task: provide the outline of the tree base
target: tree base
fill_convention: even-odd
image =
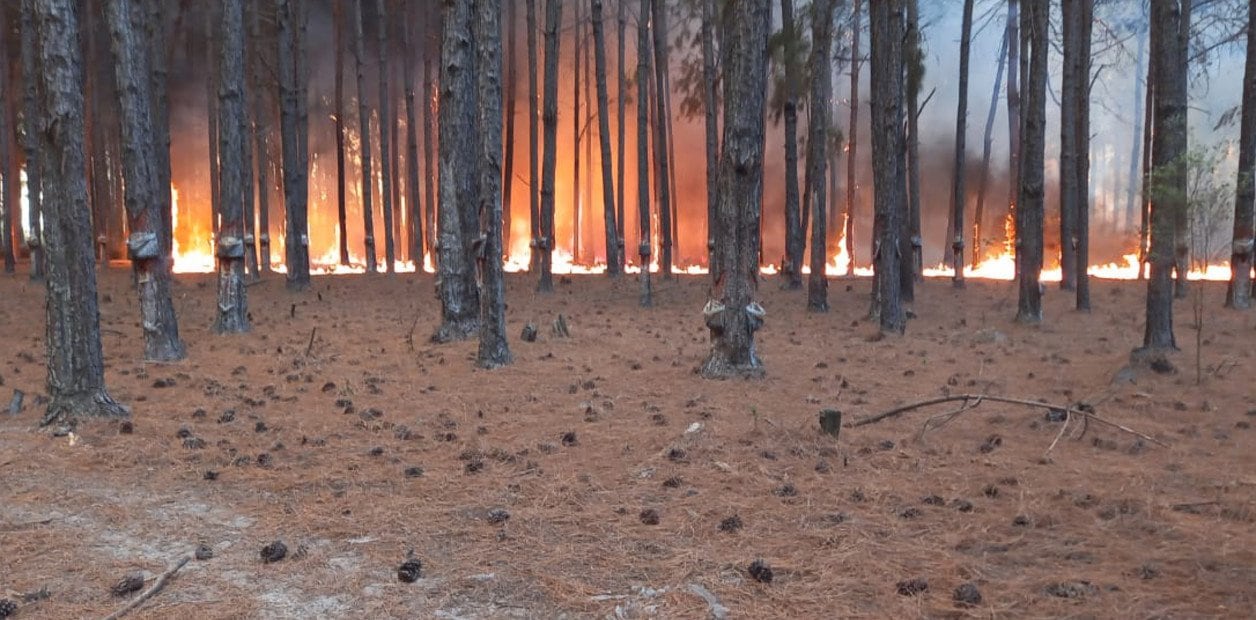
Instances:
[[[479,319],[468,319],[460,321],[445,321],[436,331],[431,337],[431,342],[438,344],[442,344],[459,341],[467,340],[473,335],[478,333],[480,326]]]
[[[53,396],[46,412],[40,423],[41,428],[57,423],[73,425],[79,420],[94,418],[125,418],[131,415],[130,408],[117,403],[103,388],[89,393]]]
[[[1161,375],[1174,374],[1178,371],[1171,359],[1172,355],[1179,351],[1176,347],[1165,348],[1161,347],[1142,347],[1132,351],[1130,355],[1130,367],[1136,371],[1142,371],[1149,370]]]
[[[761,379],[765,377],[766,371],[764,367],[757,359],[748,364],[734,364],[729,362],[721,356],[712,355],[703,364],[698,373],[705,379]]]

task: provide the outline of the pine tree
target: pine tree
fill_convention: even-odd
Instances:
[[[1040,277],[1043,260],[1044,167],[1046,98],[1049,10],[1047,3],[1029,2],[1022,10],[1020,16],[1020,33],[1028,71],[1025,75],[1025,111],[1018,178],[1019,196],[1015,211],[1018,276],[1018,304],[1017,321],[1032,324],[1042,322],[1042,310]]]
[[[478,206],[482,245],[479,249],[478,260],[481,275],[479,344],[476,363],[483,368],[497,368],[511,363],[512,357],[507,344],[505,316],[505,295],[501,257],[503,253],[502,185],[502,87],[501,80],[502,58],[500,13],[502,0],[476,0],[476,12],[473,23],[472,36],[476,48],[475,69],[476,79],[474,84],[478,92],[478,113],[475,143],[479,152],[474,155],[479,171],[479,199]]]
[[[221,10],[219,77],[219,137],[220,175],[220,221],[216,246],[218,262],[218,314],[214,329],[220,333],[235,333],[249,331],[250,325],[244,276],[244,225],[243,221],[244,179],[244,152],[245,94],[243,0],[222,0]]]
[[[881,332],[903,333],[907,324],[901,294],[902,243],[903,221],[907,213],[903,79],[904,66],[903,43],[904,35],[903,0],[872,1],[869,5],[871,62],[871,129],[874,181],[874,260],[876,277],[873,289],[873,311],[879,318]]]

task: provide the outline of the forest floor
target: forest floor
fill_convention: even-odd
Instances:
[[[201,544],[213,549],[212,559],[190,562],[134,618],[440,617],[704,617],[711,613],[704,591],[733,617],[1252,617],[1256,612],[1256,339],[1256,314],[1221,310],[1224,285],[1206,284],[1201,385],[1197,385],[1191,301],[1178,302],[1176,374],[1121,372],[1142,335],[1143,283],[1095,282],[1093,314],[1073,313],[1068,295],[1050,289],[1042,327],[1017,326],[1012,284],[973,281],[960,293],[943,280],[922,284],[906,337],[878,340],[866,320],[869,280],[832,281],[830,314],[807,314],[804,293],[781,291],[774,277],[761,286],[768,324],[759,334],[765,380],[712,382],[693,374],[709,347],[700,312],[708,287],[701,276],[658,284],[654,309],[639,309],[635,279],[564,278],[552,296],[537,296],[527,276],[510,276],[508,319],[515,364],[493,372],[473,369],[475,342],[438,346],[426,342],[439,319],[432,275],[317,277],[309,293],[289,294],[278,274],[248,289],[254,331],[226,338],[211,333],[215,289],[212,276],[179,276],[175,294],[189,360],[170,365],[142,364],[137,309],[126,269],[110,269],[101,279],[103,335],[110,392],[134,409],[132,434],[115,421],[86,424],[64,437],[37,430],[45,381],[41,288],[20,275],[0,278],[0,409],[16,388],[29,395],[17,416],[0,412],[0,596],[22,601],[17,618],[102,617],[127,602],[109,592],[125,573],[143,570],[149,581]],[[837,441],[817,430],[818,410],[838,407],[849,422],[906,403],[949,394],[991,394],[1063,404],[1090,402],[1098,415],[1168,443],[1167,448],[1100,424],[1069,432],[1047,453],[1062,426],[1047,410],[987,402],[922,435],[925,418],[955,410],[955,402],[844,431]],[[396,572],[411,549],[423,568],[417,583],[401,583]],[[264,564],[259,551],[276,539],[287,544],[287,558]],[[966,608],[954,599],[963,584],[976,586],[982,601]],[[747,567],[759,558],[773,569],[771,583],[753,580]],[[516,338],[528,321],[541,327],[534,344]],[[555,337],[550,324],[562,312],[571,337]]]

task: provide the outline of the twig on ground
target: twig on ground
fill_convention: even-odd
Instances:
[[[174,565],[158,576],[153,585],[130,601],[123,607],[106,617],[105,620],[117,620],[129,613],[157,594],[174,575],[192,559],[192,555],[188,554],[181,557]]]
[[[316,326],[312,328],[310,336],[305,355],[308,358],[311,354],[315,341],[317,328]]]
[[[935,430],[948,424],[961,414],[976,407],[981,404],[983,398],[979,396],[977,399],[971,402],[967,401],[959,408],[950,412],[933,416],[927,419],[917,436],[918,439],[922,438],[924,434],[930,430]]]
[[[1094,421],[1117,429],[1163,447],[1170,447],[1166,443],[1121,424],[1104,419],[1092,413],[1075,408],[1028,400],[988,395],[963,394],[936,398],[904,405],[883,413],[855,421],[847,425],[848,429],[876,423],[918,409],[938,404],[961,401],[966,403],[973,400],[987,401],[1060,411],[1067,414],[1065,427],[1073,415],[1082,417],[1087,421]]]

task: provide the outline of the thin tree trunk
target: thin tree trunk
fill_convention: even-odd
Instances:
[[[1252,306],[1252,286],[1254,207],[1256,200],[1256,187],[1252,177],[1256,170],[1256,6],[1249,4],[1246,61],[1244,80],[1241,123],[1239,141],[1239,153],[1231,263],[1231,280],[1227,289],[1226,306],[1237,309],[1246,309]]]
[[[1150,222],[1151,212],[1151,184],[1154,110],[1154,100],[1156,87],[1153,74],[1154,70],[1154,52],[1152,52],[1153,58],[1148,62],[1145,97],[1145,110],[1142,143],[1143,148],[1140,205],[1139,251],[1139,269],[1138,278],[1141,280],[1148,276],[1151,228]]]
[[[333,22],[335,59],[334,80],[334,103],[337,179],[337,205],[339,252],[339,264],[348,265],[350,261],[348,242],[347,220],[346,157],[345,153],[346,131],[344,100],[344,62],[345,55],[343,2],[333,2]]]
[[[995,82],[984,132],[982,164],[973,224],[971,264],[974,269],[980,264],[986,249],[987,242],[983,235],[985,215],[984,211],[993,141],[993,129],[997,114],[999,100],[998,96],[1001,90],[1009,45],[1006,31],[1005,32],[997,64]]]
[[[724,111],[723,156],[720,163],[718,203],[721,273],[714,295],[718,297],[708,301],[703,312],[712,342],[711,352],[701,368],[702,375],[709,378],[742,377],[760,377],[766,372],[755,350],[754,333],[763,326],[765,311],[754,299],[758,286],[761,205],[763,186],[766,91],[767,85],[768,40],[771,20],[771,0],[732,0],[724,8],[723,23]]]
[[[1137,48],[1134,68],[1136,72],[1134,78],[1135,83],[1133,108],[1131,153],[1129,163],[1129,181],[1126,188],[1126,205],[1123,229],[1127,232],[1136,228],[1139,211],[1137,199],[1138,192],[1139,164],[1143,137],[1140,132],[1144,122],[1144,102],[1147,83],[1142,78],[1146,54],[1146,25],[1137,34]]]
[[[178,325],[171,297],[170,274],[161,238],[162,225],[158,178],[158,156],[152,147],[156,143],[154,123],[156,99],[151,90],[151,60],[146,39],[149,15],[142,3],[136,0],[108,0],[107,17],[110,30],[115,72],[120,99],[126,210],[130,229],[128,248],[138,286],[145,361],[164,362],[185,358],[185,349],[179,337]],[[4,131],[2,151],[0,159],[7,159],[8,132]],[[5,160],[0,165],[8,170]],[[6,60],[0,51],[0,61]]]
[[[668,125],[666,121],[669,115],[667,100],[667,75],[669,70],[666,8],[663,0],[653,0],[652,26],[655,62],[655,100],[657,112],[655,126],[655,165],[657,172],[655,183],[659,199],[660,242],[661,248],[660,271],[664,280],[672,279],[673,256],[672,231],[672,211],[674,207],[672,203],[669,178],[671,167],[668,150]]]
[[[1020,190],[1016,211],[1016,238],[1019,291],[1017,321],[1024,323],[1040,323],[1042,318],[1040,274],[1043,262],[1044,163],[1045,135],[1045,121],[1049,9],[1046,3],[1030,3],[1023,10],[1020,20],[1021,37],[1028,55],[1026,81],[1026,111],[1019,176]]]
[[[37,43],[34,19],[34,0],[22,0],[20,11],[21,39],[21,56],[24,106],[22,144],[26,165],[28,202],[28,227],[31,234],[27,241],[31,254],[30,277],[32,281],[43,281],[44,271],[42,187],[40,140],[37,130],[37,120],[40,116],[36,85],[40,77],[37,72],[36,47]]]
[[[861,49],[860,42],[862,26],[861,8],[862,0],[854,0],[852,16],[852,24],[850,102],[850,116],[848,128],[847,181],[847,188],[844,230],[845,251],[848,258],[846,275],[852,275],[855,267],[854,234],[855,211],[858,201],[857,164],[859,93],[859,76],[861,64]]]
[[[219,333],[235,333],[248,331],[250,327],[244,278],[244,226],[243,221],[244,177],[243,173],[245,142],[243,133],[245,116],[244,30],[243,26],[244,0],[221,0],[221,55],[219,61],[219,152],[221,163],[219,196],[221,201],[217,248],[218,266],[218,314],[214,329]]]
[[[470,2],[445,2],[442,9],[441,81],[439,115],[439,237],[438,290],[441,303],[441,324],[431,339],[435,342],[447,342],[466,339],[480,329],[481,304],[476,281],[476,251],[474,239],[480,232],[481,184],[480,174],[483,155],[479,150],[478,114],[479,110],[473,27],[475,16]],[[484,174],[500,175],[499,168]],[[500,164],[500,142],[495,160]],[[496,112],[500,115],[500,101]]]
[[[625,38],[627,23],[625,6],[629,0],[616,0],[617,12],[617,121],[616,194],[617,254],[621,262],[621,268],[628,264],[625,240],[625,178],[626,102],[628,95],[627,87]]]
[[[718,280],[718,263],[715,231],[717,214],[719,147],[719,127],[717,91],[718,78],[714,42],[714,31],[716,27],[715,0],[699,0],[701,4],[702,25],[700,30],[704,82],[703,101],[704,105],[707,218],[706,223],[707,246],[709,270],[713,281]]]
[[[1090,191],[1089,158],[1080,155],[1092,151],[1089,131],[1091,34],[1093,15],[1093,0],[1063,0],[1064,66],[1061,108],[1061,263],[1064,275],[1061,286],[1066,288],[1071,284],[1076,287],[1076,305],[1078,310],[1090,310],[1088,265],[1089,261],[1089,233]]]
[[[436,169],[437,162],[434,153],[434,141],[436,131],[434,127],[434,109],[438,101],[435,82],[432,76],[432,60],[439,55],[439,47],[433,49],[431,32],[433,28],[429,17],[424,17],[420,20],[425,23],[424,66],[424,101],[423,112],[424,134],[423,140],[425,175],[425,203],[427,207],[425,214],[425,222],[427,226],[426,242],[429,254],[434,262],[438,261],[440,255],[436,247],[436,213],[438,206],[436,195],[437,178]]]
[[[973,8],[974,0],[964,0],[960,49],[960,70],[956,125],[954,165],[952,174],[951,219],[953,225],[949,234],[951,265],[953,272],[953,287],[964,288],[964,213],[967,195],[965,186],[966,166],[966,147],[968,104],[968,89]],[[987,155],[989,142],[987,141]]]
[[[42,425],[88,417],[119,417],[129,415],[129,410],[112,399],[105,388],[104,369],[86,181],[82,172],[86,167],[83,144],[84,128],[81,49],[78,44],[78,22],[72,0],[38,0],[30,5],[37,30],[38,66],[32,75],[39,75],[40,133],[44,187],[46,274],[48,278],[46,312],[47,387],[50,399]]]
[[[540,197],[540,234],[535,247],[540,252],[538,292],[547,293],[553,291],[552,274],[552,262],[554,226],[556,149],[558,82],[558,55],[560,48],[559,28],[561,24],[562,0],[546,0],[544,87],[544,99],[542,113],[542,120],[544,127],[544,145]]]
[[[907,134],[906,168],[907,172],[907,209],[903,232],[900,239],[901,249],[900,277],[903,303],[910,304],[914,302],[914,287],[916,279],[923,269],[922,261],[919,144],[919,123],[920,107],[919,96],[924,70],[924,61],[922,52],[918,0],[907,0],[906,15],[907,19],[904,51],[906,80]],[[966,88],[963,99],[966,107]]]
[[[793,0],[780,0],[784,74],[784,176],[785,196],[784,205],[786,257],[782,269],[787,289],[799,289],[802,285],[801,270],[804,241],[801,227],[800,196],[798,173],[798,101],[800,82],[798,62],[800,35],[795,25]]]
[[[514,168],[516,156],[517,78],[518,55],[516,42],[517,38],[517,2],[513,0],[504,0],[508,4],[506,21],[507,43],[503,56],[507,74],[506,80],[505,123],[505,153],[502,195],[503,206],[502,211],[502,224],[503,232],[502,243],[503,255],[509,253],[511,247],[514,186]]]
[[[380,166],[382,182],[381,202],[385,237],[385,269],[388,274],[395,274],[396,252],[396,241],[394,237],[392,188],[393,176],[389,129],[392,117],[389,112],[388,68],[387,53],[388,44],[385,0],[375,0],[377,41],[379,57],[377,73],[379,82],[378,115],[378,125],[380,141]]]
[[[641,307],[648,307],[652,305],[651,259],[652,249],[652,238],[650,208],[650,178],[648,142],[649,84],[649,12],[650,0],[640,0],[640,9],[638,18],[637,65],[636,81],[637,85],[637,153],[639,254],[641,287],[640,302]]]
[[[158,234],[162,249],[167,259],[165,265],[168,271],[173,268],[173,200],[171,182],[171,157],[170,152],[171,140],[169,110],[168,73],[168,34],[165,17],[167,4],[159,0],[144,0],[144,9],[148,15],[149,39],[145,52],[151,55],[151,70],[150,79],[153,101],[154,147],[157,159],[157,198],[160,202],[158,210],[161,220]]]
[[[610,277],[616,278],[620,275],[623,261],[618,254],[618,228],[616,216],[615,188],[613,182],[609,113],[606,56],[603,17],[603,0],[592,0],[592,25],[594,37],[595,70],[596,80],[601,164],[602,172],[604,224],[607,272]]]
[[[364,224],[364,238],[366,269],[369,274],[377,272],[373,208],[374,186],[373,181],[370,112],[366,83],[365,64],[363,3],[368,0],[355,0],[355,30],[353,48],[356,66],[359,119],[359,127],[362,186],[362,205]]]
[[[593,146],[594,142],[592,134],[595,113],[593,100],[596,79],[593,75],[591,2],[585,14],[588,33],[582,34],[584,41],[582,50],[583,92],[585,116],[584,126],[584,170],[583,175],[586,180],[583,188],[582,203],[586,212],[582,222],[584,228],[588,228],[594,214],[593,207],[594,176],[593,169]],[[581,235],[585,238],[585,246],[588,264],[593,264],[596,260],[595,245],[586,230],[581,229]],[[579,29],[584,32],[583,26]]]
[[[269,145],[270,127],[272,108],[268,105],[266,97],[266,84],[263,69],[263,65],[261,19],[262,4],[253,7],[251,24],[252,36],[259,46],[259,51],[252,63],[252,95],[254,122],[254,135],[257,182],[257,200],[258,220],[256,237],[261,250],[258,260],[260,273],[270,273],[272,269],[269,217],[271,188],[270,175],[271,163]]]
[[[289,290],[303,290],[310,284],[307,214],[308,206],[304,186],[307,181],[303,137],[306,126],[302,112],[303,90],[302,86],[302,12],[298,5],[302,0],[277,0],[278,16],[278,64],[281,104],[281,130],[283,183],[286,219],[285,232],[286,285]]]
[[[872,146],[874,166],[874,257],[876,276],[873,289],[875,314],[879,317],[880,331],[890,333],[904,333],[906,325],[906,318],[901,296],[900,272],[903,259],[900,239],[903,229],[902,223],[907,211],[903,94],[903,0],[886,0],[870,2]]]
[[[12,165],[12,134],[11,128],[14,93],[9,84],[8,40],[5,35],[9,31],[0,32],[0,171],[4,175],[0,180],[0,208],[3,212],[3,219],[0,223],[0,231],[3,237],[0,247],[3,251],[5,263],[5,273],[14,273],[16,269],[16,258],[20,224],[18,220],[19,201],[15,199],[14,190],[16,186]],[[4,13],[0,11],[0,19]]]
[[[813,0],[812,29],[812,49],[809,61],[809,71],[811,75],[807,151],[808,187],[809,202],[814,214],[812,218],[810,269],[808,288],[808,311],[823,312],[828,311],[826,266],[827,260],[826,237],[826,211],[829,199],[826,193],[826,175],[836,176],[836,170],[827,170],[829,119],[829,105],[832,95],[832,74],[831,59],[834,0]]]
[[[209,167],[211,194],[211,230],[217,231],[220,224],[221,196],[219,138],[219,88],[220,70],[218,66],[218,57],[220,44],[219,37],[215,24],[216,14],[221,11],[219,4],[207,3],[205,7],[206,16],[205,29],[206,38],[207,70],[206,84],[208,129]]]
[[[666,87],[664,91],[667,114],[664,119],[666,125],[668,160],[670,164],[668,168],[668,177],[671,200],[670,215],[671,223],[670,227],[673,251],[678,265],[684,259],[680,243],[681,237],[679,214],[679,197],[676,173],[677,169],[675,143],[674,119],[675,115],[672,103],[672,87],[670,69],[665,75]]]
[[[419,153],[417,131],[416,93],[414,79],[413,52],[411,41],[412,16],[411,15],[411,0],[402,0],[403,16],[401,27],[402,32],[403,64],[406,116],[406,189],[409,224],[410,258],[414,263],[416,271],[422,271],[424,263],[424,238],[423,213],[420,197]]]
[[[1175,270],[1174,289],[1175,298],[1186,299],[1189,292],[1190,248],[1191,228],[1189,198],[1187,202],[1174,212],[1175,256],[1174,266]],[[1192,14],[1192,0],[1176,0],[1180,5],[1179,31],[1176,38],[1176,44],[1181,48],[1179,55],[1183,67],[1181,80],[1187,80],[1186,74],[1189,55],[1189,37]],[[1177,166],[1184,167],[1186,163],[1182,162]],[[1178,187],[1187,188],[1184,183]]]
[[[1022,120],[1020,111],[1021,99],[1020,59],[1023,43],[1020,33],[1020,0],[1008,0],[1008,8],[1006,34],[1008,48],[1007,59],[1007,101],[1009,132],[1009,191],[1005,224],[1006,243],[1010,246],[1020,239],[1014,229],[1016,206],[1020,197],[1020,169]],[[1015,264],[1018,277],[1020,269],[1019,251]]]
[[[500,14],[502,0],[477,0],[472,35],[476,48],[475,68],[479,105],[475,142],[479,150],[470,160],[478,162],[479,184],[478,208],[481,234],[484,241],[478,259],[483,284],[480,296],[480,325],[477,365],[484,368],[497,368],[511,363],[512,357],[507,344],[505,317],[505,295],[501,257],[503,253],[502,182],[502,96],[501,72],[502,60]]]
[[[540,262],[541,248],[538,244],[542,236],[541,229],[539,157],[538,122],[538,114],[540,110],[540,102],[538,93],[536,0],[526,0],[526,26],[527,30],[529,121],[529,198],[530,252],[529,263],[530,269],[539,270]]]
[[[259,280],[256,238],[254,233],[255,223],[253,160],[252,138],[254,127],[251,117],[251,101],[247,96],[244,100],[244,113],[241,133],[243,142],[241,171],[243,192],[242,201],[242,213],[244,256],[244,271],[246,276],[254,281]],[[254,58],[260,51],[259,42],[252,40],[246,33],[244,53],[242,60],[246,73],[245,83],[249,84],[251,76],[251,67],[254,63]],[[246,5],[246,14],[250,15],[254,12]]]
[[[582,122],[581,113],[581,96],[582,27],[583,19],[582,0],[575,0],[575,20],[572,27],[574,46],[574,60],[572,100],[573,113],[572,118],[572,132],[573,181],[571,197],[572,213],[572,263],[578,265],[581,261],[581,224],[582,209],[581,182],[581,155],[580,151]]]

